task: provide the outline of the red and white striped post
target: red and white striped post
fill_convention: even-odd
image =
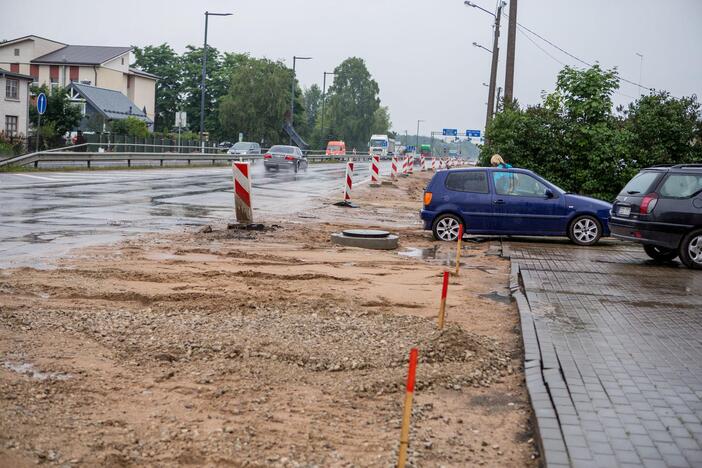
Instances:
[[[425,160],[425,156],[422,152],[422,154],[420,154],[420,169],[421,171],[425,171],[426,169]]]
[[[253,213],[251,199],[250,162],[233,162],[234,199],[235,203],[235,213],[237,222],[243,224],[249,224],[253,223]]]
[[[416,371],[418,356],[418,348],[412,348],[410,352],[409,364],[403,413],[401,431],[400,444],[397,467],[400,468],[405,468],[407,459],[407,454],[409,443],[409,433],[414,389],[415,385]]]
[[[431,165],[431,169],[434,173],[436,170],[436,158],[434,157],[432,157]]]
[[[380,176],[379,172],[380,164],[380,155],[373,155],[371,163],[371,186],[376,187],[380,186]]]
[[[438,328],[443,330],[445,319],[445,314],[447,294],[449,279],[449,271],[444,271],[443,277],[443,281],[440,306],[438,320]]]
[[[352,180],[353,178],[354,164],[353,160],[349,160],[347,163],[345,177],[344,189],[343,190],[344,203],[348,204],[351,202]]]
[[[394,181],[398,180],[397,179],[397,174],[398,170],[397,165],[397,156],[393,154],[391,165],[391,179]]]
[[[408,174],[408,160],[409,156],[406,154],[405,154],[402,161],[402,174],[403,176],[407,176]]]
[[[414,164],[415,156],[416,155],[412,154],[409,159],[408,164],[408,171],[410,175],[413,174],[413,170]]]

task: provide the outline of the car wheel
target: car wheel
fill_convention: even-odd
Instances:
[[[568,233],[568,236],[575,244],[583,246],[590,246],[595,244],[600,238],[602,234],[602,230],[600,222],[595,217],[588,215],[584,215],[576,218],[571,222]]]
[[[296,161],[293,165],[294,174],[295,173],[297,173],[299,169],[299,163],[297,162]]]
[[[680,259],[688,268],[697,269],[702,269],[702,229],[701,229],[690,232],[687,236],[685,236],[679,248],[679,255]]]
[[[272,171],[272,168],[269,166],[265,166],[264,164],[265,171],[268,172]]]
[[[463,222],[455,215],[451,214],[445,214],[436,218],[433,224],[433,235],[436,240],[445,241],[456,241],[458,237],[459,227]]]
[[[643,248],[647,255],[654,260],[662,262],[666,262],[671,261],[677,257],[678,253],[676,249],[671,249],[652,245],[648,245],[644,244]]]

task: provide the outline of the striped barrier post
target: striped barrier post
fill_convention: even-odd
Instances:
[[[343,194],[344,199],[343,202],[347,204],[351,203],[352,180],[353,178],[354,164],[353,160],[349,160],[346,167],[345,180]]]
[[[408,164],[408,171],[411,176],[413,173],[413,171],[415,156],[416,155],[412,154],[409,159]]]
[[[393,181],[397,180],[397,156],[393,154],[391,165],[391,178]]]
[[[380,155],[373,155],[371,163],[371,186],[376,187],[380,186],[380,176],[379,172],[380,162]]]
[[[408,174],[408,160],[409,156],[406,154],[405,154],[402,161],[402,174],[403,176],[407,176]]]
[[[414,389],[415,385],[416,370],[418,357],[418,348],[412,348],[410,352],[408,374],[407,378],[406,391],[402,420],[400,443],[397,468],[405,468],[407,460],[407,454],[409,443],[409,433]]]
[[[449,280],[449,271],[444,271],[443,277],[443,281],[440,306],[438,318],[438,328],[443,330],[445,319],[445,313],[447,293]]]
[[[434,157],[432,157],[431,165],[431,169],[434,173],[436,170],[436,158]]]
[[[426,170],[425,161],[425,155],[422,153],[420,156],[420,169],[421,171],[425,171]]]
[[[253,223],[253,213],[251,201],[251,191],[250,166],[250,162],[233,162],[234,199],[235,203],[235,213],[237,222],[243,224],[249,224]]]

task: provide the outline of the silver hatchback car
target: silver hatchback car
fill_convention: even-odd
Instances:
[[[308,162],[301,150],[297,146],[275,145],[269,149],[263,158],[265,170],[269,171],[275,168],[276,170],[285,169],[291,169],[296,173],[300,170],[307,170]]]

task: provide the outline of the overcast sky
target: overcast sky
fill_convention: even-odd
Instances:
[[[419,133],[428,134],[430,130],[480,128],[484,125],[488,89],[481,84],[489,81],[490,53],[472,46],[474,41],[492,48],[492,16],[463,4],[463,0],[311,0],[125,0],[105,2],[97,0],[73,0],[69,3],[32,0],[0,0],[0,40],[33,34],[72,44],[127,46],[167,43],[180,52],[187,44],[202,45],[205,11],[234,12],[233,17],[211,18],[208,42],[218,49],[291,62],[292,55],[309,55],[315,59],[297,64],[298,76],[304,87],[322,83],[323,71],[330,71],[348,56],[362,57],[379,85],[382,104],[390,107],[394,131],[415,133],[418,119],[424,119]],[[587,62],[599,61],[605,67],[618,66],[621,76],[639,82],[640,60],[636,53],[643,53],[642,84],[678,95],[702,94],[702,0],[586,0],[520,0],[518,22]],[[533,40],[555,58],[551,58],[518,31],[516,55],[515,96],[522,103],[539,103],[542,90],[552,91],[561,63],[579,65],[576,61],[532,36]],[[507,19],[503,18],[498,86],[503,86],[507,31]],[[615,102],[627,103],[640,92],[636,86],[623,83]],[[495,0],[474,0],[488,10],[495,10]]]

